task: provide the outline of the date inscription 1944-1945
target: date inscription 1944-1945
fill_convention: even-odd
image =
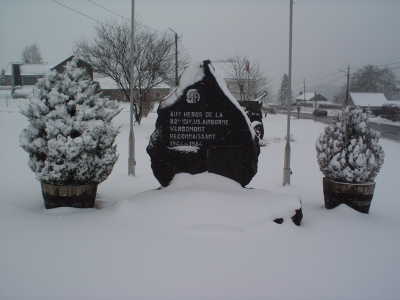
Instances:
[[[200,147],[203,145],[203,141],[208,140],[213,140],[217,139],[218,133],[222,127],[230,125],[228,120],[223,118],[223,112],[183,111],[170,111],[169,128],[169,147],[182,146],[195,146]]]

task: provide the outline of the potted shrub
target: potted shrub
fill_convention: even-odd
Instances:
[[[325,207],[329,209],[333,208],[343,203],[363,213],[368,213],[374,192],[375,184],[374,180],[378,173],[384,161],[384,152],[379,144],[379,134],[369,127],[368,113],[364,113],[359,107],[345,107],[337,116],[332,124],[327,126],[316,142],[317,159],[321,171],[324,175],[323,182],[323,187],[325,203]]]
[[[114,143],[119,130],[111,121],[121,111],[117,102],[103,98],[98,88],[98,84],[90,80],[85,70],[77,67],[77,61],[75,57],[71,62],[67,63],[62,74],[54,70],[49,71],[38,82],[29,103],[20,107],[21,113],[28,118],[29,126],[20,133],[20,143],[23,149],[29,153],[29,166],[41,183],[44,200],[46,208],[65,206],[85,208],[94,206],[97,189],[97,185],[108,177],[118,157]]]

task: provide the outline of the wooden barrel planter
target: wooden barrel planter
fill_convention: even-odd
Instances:
[[[46,209],[61,207],[91,208],[93,208],[95,204],[95,200],[97,192],[97,188],[98,184],[74,185],[52,185],[41,182],[42,192]]]
[[[345,204],[354,209],[362,213],[368,214],[373,196],[375,187],[375,182],[359,183],[361,184],[339,182],[331,180],[325,177],[323,179],[323,189],[325,204],[326,209],[331,209],[341,204]]]

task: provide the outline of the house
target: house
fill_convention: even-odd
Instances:
[[[92,66],[84,61],[80,59],[78,59],[77,66],[79,68],[85,68],[92,81],[94,80],[94,72]],[[64,66],[66,66],[67,62],[71,61],[74,57],[73,55],[51,68],[51,70],[55,70],[59,73],[63,73],[64,71]]]
[[[67,62],[72,60],[74,56],[70,56],[70,57],[61,62],[55,65],[47,63],[29,63],[13,62],[9,63],[5,73],[5,85],[10,86],[14,86],[35,85],[39,79],[43,77],[45,72],[51,70],[55,70],[60,73],[64,72],[64,67],[67,63]],[[79,59],[77,66],[80,68],[86,68],[87,72],[93,81],[93,69],[90,65],[83,61]]]
[[[101,91],[103,92],[103,96],[108,98],[113,99],[124,102],[128,102],[131,100],[126,96],[123,91],[112,79],[108,77],[104,77],[98,74],[94,74],[94,81],[98,82],[100,86]],[[157,102],[161,101],[164,98],[170,93],[170,86],[163,83],[156,86],[148,93],[146,95],[151,98],[152,101]],[[134,93],[134,97],[137,97],[138,95]]]
[[[5,86],[13,86],[34,85],[37,83],[38,79],[43,77],[43,73],[51,69],[52,66],[47,63],[27,64],[29,63],[15,63],[13,62],[8,64],[5,73]]]
[[[314,104],[314,102],[328,102],[328,99],[320,94],[316,93],[309,93],[305,92],[307,93],[303,93],[297,97],[296,98],[296,104],[305,104],[310,103]]]
[[[295,104],[292,105],[294,105],[304,107],[309,107],[313,108],[318,107],[322,104],[326,106],[327,105],[331,104],[326,97],[322,96],[321,94],[315,93],[309,93],[305,92],[307,93],[301,93],[295,100]]]
[[[374,115],[379,116],[381,113],[382,109],[382,105],[387,104],[387,100],[383,93],[349,93],[348,105],[353,106],[358,106],[363,109],[366,110],[366,109],[370,109]]]

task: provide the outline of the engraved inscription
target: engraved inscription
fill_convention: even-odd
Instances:
[[[170,117],[169,122],[169,140],[168,147],[185,146],[194,146],[199,147],[203,146],[206,140],[207,144],[211,141],[219,138],[226,128],[230,125],[228,119],[224,119],[222,112],[198,111],[171,111],[169,114]]]

